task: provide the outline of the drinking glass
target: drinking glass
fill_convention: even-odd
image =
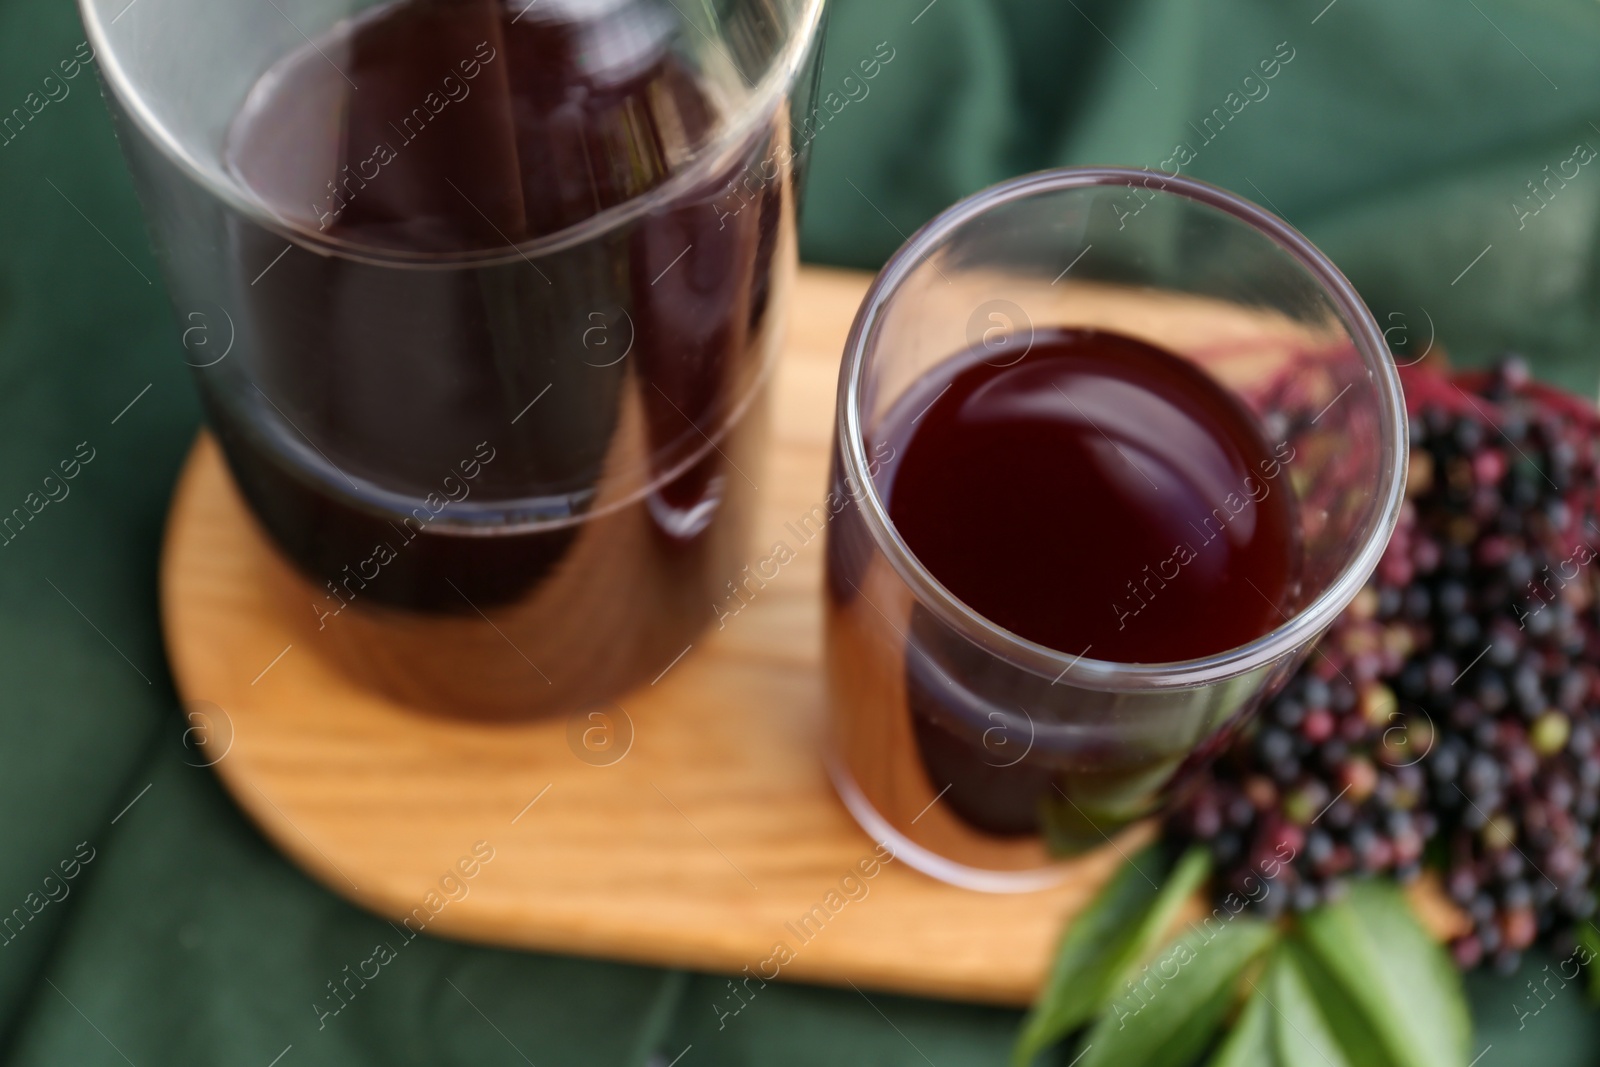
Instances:
[[[1380,330],[1350,285],[1324,256],[1282,220],[1218,188],[1160,172],[1100,167],[1051,171],[1000,184],[950,208],[915,234],[883,268],[865,298],[846,344],[838,394],[826,584],[826,646],[831,705],[830,771],[842,800],[868,834],[896,845],[896,855],[936,878],[980,890],[1015,891],[1046,886],[1063,876],[1063,859],[1162,809],[1299,663],[1375,568],[1401,507],[1407,448],[1404,400]],[[1038,331],[1063,327],[1111,330],[1166,349],[1204,372],[1245,406],[1284,462],[1274,484],[1294,494],[1302,555],[1298,585],[1280,607],[1281,625],[1240,647],[1183,662],[1123,663],[1094,659],[1091,650],[1046,648],[1005,629],[963,604],[909,549],[888,513],[897,449],[905,443],[896,405],[950,360],[978,350],[996,367],[1025,359]],[[1105,614],[1105,605],[1062,603],[1058,610]],[[1084,501],[1083,522],[1095,522],[1093,501]]]
[[[121,142],[151,228],[206,414],[242,496],[272,543],[300,574],[279,589],[282,608],[311,623],[307,642],[408,704],[491,717],[515,717],[598,702],[660,672],[694,640],[739,565],[763,446],[766,391],[796,261],[796,222],[818,60],[823,0],[271,0],[239,6],[199,0],[80,0]]]

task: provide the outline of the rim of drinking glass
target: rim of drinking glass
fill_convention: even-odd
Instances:
[[[501,265],[565,250],[623,225],[698,184],[741,149],[797,81],[813,48],[820,47],[820,30],[827,0],[801,0],[793,33],[759,82],[752,86],[748,105],[736,112],[732,123],[690,156],[686,163],[659,185],[563,229],[521,243],[511,242],[498,248],[452,252],[422,252],[377,248],[333,237],[276,213],[235,178],[219,181],[206,170],[162,123],[142,95],[136,92],[109,38],[96,0],[76,0],[98,68],[116,101],[151,142],[198,186],[248,218],[300,245],[381,266],[422,268]],[[791,161],[804,147],[790,149]]]
[[[1316,637],[1357,594],[1378,563],[1396,523],[1403,499],[1409,442],[1404,397],[1381,330],[1352,285],[1325,255],[1287,222],[1235,194],[1195,179],[1135,168],[1102,166],[1061,168],[1032,173],[994,185],[957,202],[921,227],[895,252],[868,288],[846,341],[837,402],[836,425],[841,454],[874,541],[916,597],[960,633],[1037,672],[1087,688],[1110,691],[1138,691],[1198,687],[1243,675],[1274,661]],[[1128,664],[1067,654],[1021,637],[979,614],[948,590],[921,562],[900,537],[870,475],[860,413],[862,382],[884,309],[914,268],[956,230],[997,206],[1040,194],[1088,186],[1139,186],[1176,195],[1220,211],[1263,234],[1292,257],[1322,285],[1341,314],[1378,393],[1381,410],[1380,440],[1395,456],[1378,488],[1381,504],[1360,534],[1362,546],[1333,582],[1289,620],[1255,640],[1211,656],[1162,663]]]

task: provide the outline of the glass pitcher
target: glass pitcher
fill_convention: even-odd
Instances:
[[[125,154],[148,218],[211,429],[250,512],[298,574],[283,594],[331,657],[410,705],[502,719],[603,701],[666,667],[692,643],[741,563],[763,445],[765,396],[796,260],[796,228],[823,19],[822,0],[273,0],[239,7],[200,0],[80,0]]]

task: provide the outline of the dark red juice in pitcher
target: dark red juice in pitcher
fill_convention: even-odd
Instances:
[[[756,477],[766,371],[791,267],[798,154],[791,151],[785,101],[741,126],[722,114],[715,94],[675,52],[678,17],[663,3],[409,0],[371,8],[276,63],[257,82],[227,135],[226,163],[248,194],[312,240],[292,240],[241,215],[230,220],[242,306],[237,317],[240,353],[201,374],[202,397],[244,496],[281,549],[315,585],[318,632],[385,625],[383,673],[404,678],[423,658],[458,657],[457,673],[483,671],[485,690],[510,695],[530,685],[531,700],[571,707],[659,671],[709,622],[718,592],[742,561],[742,533]],[[418,682],[418,699],[459,687],[440,672]],[[481,711],[513,714],[523,696],[486,696]]]

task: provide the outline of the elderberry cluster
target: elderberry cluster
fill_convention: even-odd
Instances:
[[[1529,380],[1524,364],[1509,358],[1489,373],[1450,378],[1432,371],[1407,374],[1412,454],[1406,502],[1398,528],[1373,578],[1289,683],[1267,703],[1254,726],[1234,741],[1188,801],[1169,818],[1169,834],[1207,844],[1218,866],[1217,895],[1236,890],[1262,857],[1288,844],[1296,853],[1258,907],[1269,914],[1335,899],[1350,876],[1385,873],[1407,881],[1432,868],[1463,918],[1451,951],[1463,970],[1487,961],[1507,972],[1535,940],[1569,932],[1596,912],[1595,877],[1600,861],[1600,615],[1596,606],[1600,521],[1595,513],[1600,424],[1591,405]]]

